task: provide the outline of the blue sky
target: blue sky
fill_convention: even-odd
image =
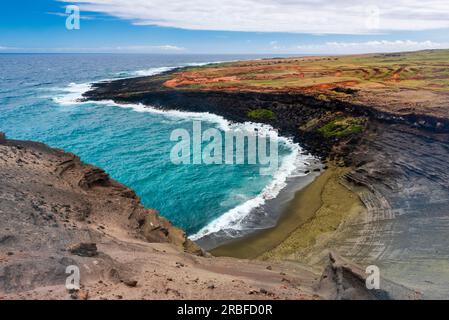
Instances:
[[[85,0],[77,1],[55,0],[15,0],[2,3],[0,15],[0,52],[92,52],[145,53],[204,53],[319,54],[400,51],[433,48],[449,48],[449,0],[391,0],[387,2],[371,0],[192,0]],[[81,11],[81,29],[67,31],[65,6],[77,4]]]

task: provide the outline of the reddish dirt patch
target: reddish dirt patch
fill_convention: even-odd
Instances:
[[[337,87],[352,87],[357,86],[359,82],[355,81],[343,81],[341,82],[329,83],[310,86],[303,88],[302,87],[302,91],[307,92],[311,92],[327,90],[331,90]]]
[[[166,81],[163,85],[167,87],[172,88],[180,86],[191,85],[203,85],[215,83],[226,82],[239,82],[239,79],[235,76],[222,77],[214,78],[205,78],[203,77],[195,78],[193,74],[191,74],[187,77],[181,75],[173,79]]]
[[[401,73],[406,69],[403,67],[400,68],[394,71],[393,72],[390,78],[391,81],[395,82],[399,82],[400,81],[400,77]]]
[[[399,81],[400,75],[400,73],[396,72],[394,72],[391,77],[391,80],[395,81]]]

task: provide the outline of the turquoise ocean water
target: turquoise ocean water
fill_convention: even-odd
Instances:
[[[154,74],[174,67],[220,61],[255,58],[246,56],[132,55],[0,55],[0,131],[5,132],[8,138],[40,141],[77,154],[83,161],[102,167],[115,179],[133,188],[142,199],[144,205],[158,210],[176,225],[184,229],[194,240],[214,232],[226,230],[231,237],[234,231],[246,228],[242,222],[256,210],[260,213],[265,201],[278,195],[292,176],[301,177],[311,156],[301,154],[300,148],[286,139],[279,138],[280,144],[281,168],[271,176],[260,176],[260,165],[175,165],[170,160],[170,151],[176,143],[169,140],[173,129],[182,128],[192,132],[192,120],[202,120],[203,129],[214,128],[221,130],[241,130],[251,124],[234,125],[217,116],[206,114],[192,114],[180,112],[162,112],[141,106],[122,106],[111,103],[80,103],[76,100],[89,88],[89,84],[96,81]]]

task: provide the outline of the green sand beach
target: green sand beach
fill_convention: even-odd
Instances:
[[[358,196],[340,183],[340,176],[350,170],[346,168],[341,168],[331,164],[328,169],[310,184],[296,193],[294,198],[286,209],[278,223],[274,228],[268,229],[247,237],[217,248],[210,253],[216,256],[225,256],[241,258],[279,259],[284,258],[301,261],[306,253],[314,250],[316,243],[330,238],[337,231],[340,224],[353,215],[363,212],[364,207]]]

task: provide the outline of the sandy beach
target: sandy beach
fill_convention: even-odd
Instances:
[[[231,257],[270,260],[276,260],[285,259],[305,262],[308,256],[319,257],[323,258],[321,262],[325,261],[325,254],[324,243],[328,244],[338,231],[339,227],[348,219],[363,212],[365,208],[358,196],[341,183],[340,177],[351,169],[330,164],[328,168],[310,184],[296,192],[294,199],[288,204],[276,226],[273,228],[262,231],[212,250],[212,254],[218,256],[227,256]]]

